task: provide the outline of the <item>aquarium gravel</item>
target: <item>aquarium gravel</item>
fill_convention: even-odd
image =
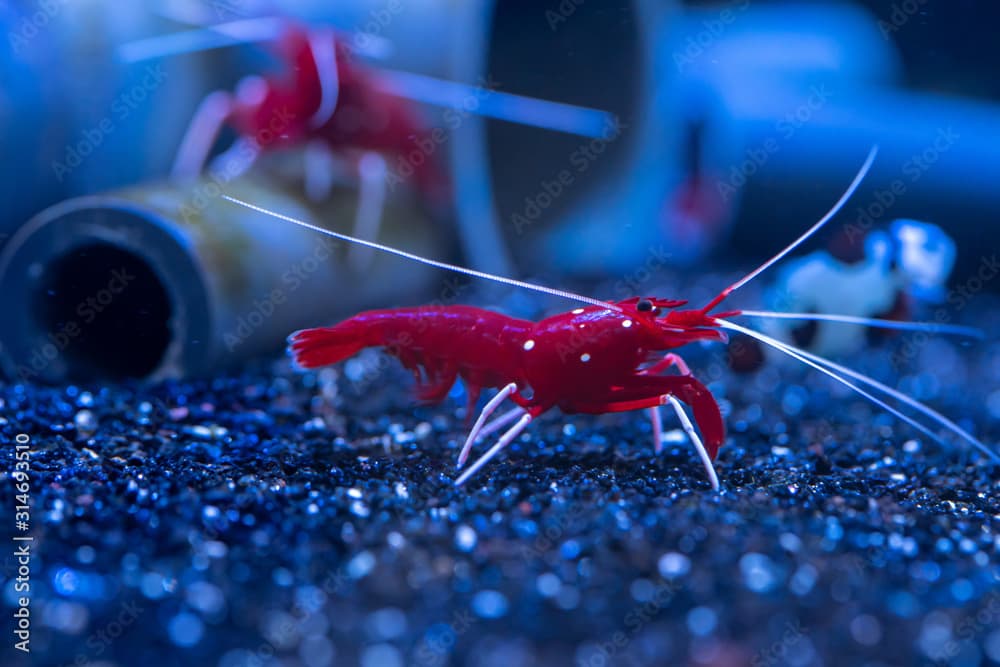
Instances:
[[[283,360],[209,380],[53,388],[8,383],[0,393],[0,425],[9,444],[19,431],[32,434],[32,650],[29,664],[6,637],[0,665],[243,666],[564,665],[957,665],[1000,664],[1000,512],[998,470],[961,446],[943,447],[808,370],[773,362],[755,374],[733,374],[718,349],[694,350],[688,360],[721,401],[730,432],[718,464],[724,492],[714,494],[682,433],[666,414],[669,443],[660,457],[652,453],[649,424],[642,413],[545,418],[463,488],[454,488],[454,461],[467,429],[461,386],[442,405],[414,407],[406,373],[374,351],[336,369],[296,376]],[[851,361],[938,408],[992,444],[1000,433],[1000,344],[963,345],[919,336],[898,336]],[[17,561],[8,547],[4,564],[6,617],[16,604]],[[13,515],[14,486],[7,471],[0,480],[2,504]],[[984,314],[974,323],[996,332],[998,317]]]

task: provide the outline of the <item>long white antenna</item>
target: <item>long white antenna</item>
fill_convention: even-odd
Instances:
[[[154,59],[255,43],[276,41],[288,29],[289,19],[277,17],[265,17],[242,19],[221,23],[203,25],[185,18],[169,16],[172,20],[193,23],[199,27],[127,42],[118,48],[118,57],[124,63],[134,63]],[[382,37],[370,33],[356,32],[357,38],[350,44],[352,51],[359,55],[376,60],[384,59],[393,52],[392,44]]]
[[[722,327],[742,333],[786,354],[827,375],[924,433],[936,441],[945,444],[943,440],[922,425],[836,373],[839,372],[876,389],[880,390],[924,414],[971,444],[994,461],[1000,462],[1000,455],[953,422],[924,404],[894,389],[858,372],[748,328],[732,323],[717,317],[716,322]]]
[[[287,21],[273,17],[238,20],[212,26],[191,29],[128,42],[118,48],[118,57],[123,63],[134,63],[152,59],[257,42],[268,42],[277,40],[287,28]]]
[[[1000,456],[981,441],[942,414],[901,392],[870,377],[829,360],[786,343],[781,343],[786,347],[814,361],[874,388],[915,409],[968,442],[995,461],[1000,461]]]
[[[715,319],[719,326],[742,333],[763,343],[819,371],[851,389],[860,395],[914,427],[941,444],[947,444],[940,438],[923,425],[911,418],[829,369],[816,362],[810,360],[778,341],[758,332],[721,319]]]
[[[864,163],[847,189],[829,211],[818,221],[797,239],[769,260],[734,284],[730,289],[731,293],[748,283],[771,266],[779,261],[812,236],[837,214],[858,188],[868,173],[875,159],[879,149],[878,145],[874,145],[870,150]]]
[[[519,95],[414,73],[378,67],[378,76],[375,83],[383,92],[413,101],[467,112],[470,99],[476,102],[475,114],[485,117],[592,138],[601,138],[617,131],[616,116],[606,111]],[[126,43],[118,49],[119,58],[124,62],[129,63],[250,43],[274,41],[288,28],[288,20],[276,17],[261,17],[214,24]],[[355,53],[375,59],[384,58],[391,48],[384,38],[357,32],[365,38],[353,40],[350,46]],[[317,50],[318,40],[312,39],[322,78],[326,47]],[[336,89],[325,83],[323,100]],[[332,111],[332,106],[321,106],[321,111]]]
[[[406,99],[465,112],[471,99],[476,102],[475,113],[482,116],[530,126],[593,138],[606,137],[617,131],[614,115],[608,112],[586,107],[530,97],[465,84],[414,73],[388,69],[380,66],[376,83],[384,92]]]
[[[838,314],[762,311],[741,309],[738,314],[768,319],[808,320],[832,322],[870,326],[878,328],[925,332],[949,335],[964,336],[981,340],[985,339],[985,334],[982,330],[972,327],[957,325],[928,322],[913,322],[862,317]]]
[[[857,189],[870,170],[879,149],[878,145],[873,145],[864,163],[847,189],[829,211],[817,222],[798,238],[773,257],[765,262],[736,282],[725,289],[701,310],[706,313],[710,311],[732,293],[748,283],[787,255],[808,239],[820,229],[840,211]]]
[[[533,291],[560,297],[600,307],[608,310],[621,311],[620,307],[613,303],[603,301],[571,292],[539,285],[475,270],[427,258],[375,242],[369,241],[333,231],[250,203],[224,194],[224,199],[244,207],[325,235],[395,255],[434,267]]]

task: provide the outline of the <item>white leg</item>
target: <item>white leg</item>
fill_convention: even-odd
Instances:
[[[336,39],[332,30],[313,30],[309,39],[320,82],[321,96],[320,104],[316,112],[310,120],[311,127],[315,129],[321,127],[327,123],[336,111],[339,95],[339,75],[336,51]]]
[[[227,183],[244,174],[256,161],[261,149],[253,139],[242,137],[235,141],[231,147],[216,157],[211,163],[210,170],[221,181]]]
[[[336,159],[327,143],[321,140],[314,140],[307,143],[303,154],[304,168],[304,189],[307,197],[310,201],[319,202],[326,200],[329,196],[335,181]]]
[[[378,237],[384,212],[386,193],[386,182],[387,166],[383,157],[378,153],[369,151],[363,154],[357,164],[360,178],[359,199],[355,219],[353,235],[364,240],[375,241]],[[353,269],[357,271],[364,270],[374,255],[374,249],[352,244],[349,250],[348,260]]]
[[[649,408],[649,414],[652,424],[654,441],[655,453],[660,454],[663,448],[663,430],[662,419],[658,407]]]
[[[496,431],[501,427],[507,424],[526,412],[524,409],[518,406],[503,414],[487,424],[481,429],[476,438],[476,442],[490,435]]]
[[[171,177],[176,180],[193,179],[200,175],[222,127],[231,113],[233,105],[231,94],[221,91],[216,91],[205,97],[199,105],[184,135],[172,168]]]
[[[493,413],[499,405],[517,390],[517,384],[511,383],[501,389],[484,407],[473,426],[461,451],[458,460],[457,466],[460,468],[465,462],[471,450],[472,446],[489,415]]]
[[[711,459],[706,450],[692,423],[683,408],[680,402],[674,397],[668,394],[663,397],[671,404],[681,422],[683,428],[688,435],[695,447],[709,477],[712,486],[714,490],[718,491],[720,487],[719,480]]]
[[[529,425],[533,417],[529,414],[524,414],[518,422],[502,436],[498,442],[485,454],[481,458],[477,460],[456,480],[455,485],[460,486],[488,462],[498,453],[512,442]]]

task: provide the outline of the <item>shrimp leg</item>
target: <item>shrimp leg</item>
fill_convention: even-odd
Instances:
[[[484,407],[472,428],[462,449],[458,458],[457,466],[461,469],[468,457],[472,447],[487,419],[506,399],[516,393],[518,386],[514,383],[510,383],[501,389]]]
[[[680,374],[686,376],[691,376],[691,371],[682,357],[674,353],[668,353],[658,362],[641,373],[643,375],[657,375],[670,368],[676,366]],[[648,408],[652,425],[654,441],[654,447],[657,454],[661,454],[663,447],[663,431],[662,420],[658,406]]]

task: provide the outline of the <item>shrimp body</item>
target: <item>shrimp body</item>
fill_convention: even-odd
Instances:
[[[459,376],[467,383],[471,410],[484,386],[501,388],[483,407],[457,459],[461,468],[478,439],[505,426],[499,440],[455,480],[460,486],[517,438],[534,419],[555,407],[567,413],[596,414],[649,408],[653,424],[654,441],[658,452],[663,442],[658,407],[670,404],[695,448],[715,489],[721,488],[713,463],[726,434],[718,404],[704,385],[694,378],[681,356],[671,351],[695,341],[727,342],[727,329],[747,336],[831,378],[936,441],[945,442],[930,427],[943,428],[975,448],[991,461],[1000,464],[1000,454],[941,413],[875,379],[731,320],[741,316],[822,321],[916,331],[931,331],[982,338],[982,332],[958,325],[902,322],[837,313],[797,313],[744,310],[712,313],[725,300],[809,239],[842,209],[870,169],[878,150],[874,146],[855,178],[833,208],[788,246],[723,290],[700,309],[684,309],[685,301],[636,297],[615,303],[457,266],[323,228],[226,196],[234,203],[326,235],[439,268],[571,299],[588,305],[535,322],[468,306],[432,306],[363,312],[336,325],[299,331],[290,337],[290,351],[300,368],[314,368],[341,361],[368,347],[382,347],[416,375],[419,396],[428,401],[441,401]],[[487,422],[495,410],[508,398],[517,407]],[[680,403],[690,405],[704,442]]]
[[[242,136],[256,138],[262,147],[275,148],[299,145],[315,139],[323,142],[333,151],[375,151],[389,155],[406,155],[430,141],[429,129],[411,102],[381,90],[377,70],[356,63],[345,39],[340,39],[331,31],[313,31],[290,22],[283,36],[276,44],[276,52],[288,70],[284,73],[251,80],[249,94],[237,95],[231,113],[232,124]],[[418,189],[427,196],[440,196],[445,178],[438,163],[428,155],[423,155],[412,165]],[[335,86],[324,78],[335,77]]]
[[[525,384],[528,378],[518,369],[524,341],[528,339],[534,323],[477,307],[457,306],[426,306],[365,311],[333,326],[302,330],[290,336],[290,352],[299,366],[308,369],[337,363],[368,347],[382,347],[416,375],[418,397],[423,401],[436,402],[442,400],[459,376],[469,385],[469,394],[477,394],[483,388],[500,387],[513,382]]]
[[[589,306],[533,322],[470,306],[432,306],[363,312],[334,326],[298,331],[290,339],[290,350],[300,368],[313,368],[339,362],[367,347],[382,347],[415,374],[420,400],[441,401],[459,376],[469,388],[470,407],[477,401],[482,388],[510,387],[509,398],[533,418],[555,407],[568,414],[613,412],[662,405],[666,395],[675,395],[693,407],[713,459],[726,434],[718,407],[705,386],[688,374],[663,376],[662,371],[678,362],[673,354],[658,360],[655,355],[696,340],[726,340],[707,316],[700,322],[684,321],[683,312],[661,313],[684,302],[634,298],[604,307]]]

